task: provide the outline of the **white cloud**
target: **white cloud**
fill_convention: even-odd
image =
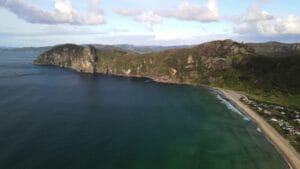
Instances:
[[[136,16],[142,13],[138,10],[129,9],[125,8],[114,8],[113,11],[117,14],[123,16]]]
[[[162,20],[161,16],[156,13],[152,11],[148,11],[148,12],[143,13],[139,15],[133,17],[133,19],[137,22],[138,22],[142,23],[145,27],[147,29],[151,31],[153,31],[153,27],[155,23],[156,24],[162,22]]]
[[[185,2],[181,4],[175,9],[161,11],[160,14],[165,17],[176,18],[174,19],[185,20],[195,21],[204,22],[208,22],[217,21],[219,18],[218,10],[217,5],[217,1],[215,0],[208,0],[208,3],[205,5],[198,5],[192,4],[188,2]]]
[[[208,0],[207,4],[203,5],[199,5],[188,3],[190,2],[185,2],[179,5],[173,9],[167,9],[150,11],[146,11],[142,12],[138,10],[129,9],[125,8],[114,8],[113,11],[117,14],[123,16],[131,17],[135,20],[140,22],[140,21],[144,22],[146,21],[153,24],[161,22],[163,18],[172,18],[180,20],[194,21],[201,22],[210,22],[217,21],[219,18],[217,3],[217,0]]]
[[[247,12],[242,16],[237,19],[236,24],[234,27],[234,31],[237,33],[242,34],[256,34],[268,36],[269,35],[274,35],[295,34],[300,34],[300,17],[298,16],[290,15],[287,17],[276,16],[272,15],[265,11],[264,11],[257,7],[251,7],[253,8],[249,8]]]
[[[117,14],[122,16],[131,17],[134,21],[139,22],[145,25],[147,29],[152,30],[153,25],[158,23],[162,22],[162,17],[157,13],[153,11],[150,11],[142,12],[138,10],[123,8],[114,8],[113,11]]]
[[[74,22],[74,15],[75,15],[73,11],[72,7],[69,1],[67,0],[56,0],[54,5],[55,9],[55,18],[58,18],[56,19],[64,22],[70,22],[70,23]]]
[[[258,8],[252,7],[254,8],[249,9],[247,13],[243,16],[241,18],[242,20],[247,21],[255,21],[270,20],[274,19],[274,16],[273,16],[267,12],[266,11],[262,11]]]
[[[65,23],[77,25],[92,25],[101,24],[105,23],[102,11],[94,6],[96,2],[98,5],[98,0],[87,0],[90,9],[89,12],[83,14],[76,11],[72,6],[69,0],[55,0],[54,11],[48,11],[36,6],[30,4],[25,0],[1,0],[0,7],[6,8],[12,12],[20,18],[26,21],[31,23],[54,24],[61,24]]]
[[[282,26],[284,27],[283,33],[294,34],[300,34],[300,18],[299,16],[289,15],[287,19],[284,21]]]
[[[162,20],[161,16],[156,13],[152,11],[151,11],[144,13],[139,16],[137,16],[136,15],[135,20],[143,22],[156,23],[158,23],[162,21]]]

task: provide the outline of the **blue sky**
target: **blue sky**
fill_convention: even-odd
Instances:
[[[233,39],[238,41],[253,42],[275,41],[292,42],[300,42],[300,0],[225,0],[41,0],[0,0],[0,18],[1,22],[0,31],[0,46],[42,46],[66,43],[73,43],[82,44],[87,43],[110,44],[160,45],[173,45],[196,44],[212,40],[221,39]]]

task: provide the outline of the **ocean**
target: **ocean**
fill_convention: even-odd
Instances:
[[[246,116],[217,94],[205,88],[180,85],[161,84],[144,79],[127,78],[101,75],[80,74],[74,71],[55,67],[32,65],[32,61],[39,53],[35,51],[0,51],[0,169],[7,169],[284,169],[288,168],[287,164],[276,150],[266,139],[253,123]]]

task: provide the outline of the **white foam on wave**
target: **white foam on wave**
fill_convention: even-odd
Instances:
[[[238,114],[244,118],[242,119],[249,121],[250,119],[239,110],[235,107],[228,101],[220,96],[219,94],[216,95],[217,99],[218,99],[222,102],[221,103],[225,104],[228,109]]]
[[[257,126],[257,131],[261,133],[261,129],[258,127]]]

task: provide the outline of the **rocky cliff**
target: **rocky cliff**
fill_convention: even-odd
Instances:
[[[51,65],[60,66],[60,67],[73,69],[79,72],[90,73],[95,73],[97,70],[98,59],[97,52],[95,48],[91,46],[84,47],[76,45],[70,44],[66,44],[64,45],[56,46],[40,55],[35,61],[34,59],[34,64],[47,65]]]

